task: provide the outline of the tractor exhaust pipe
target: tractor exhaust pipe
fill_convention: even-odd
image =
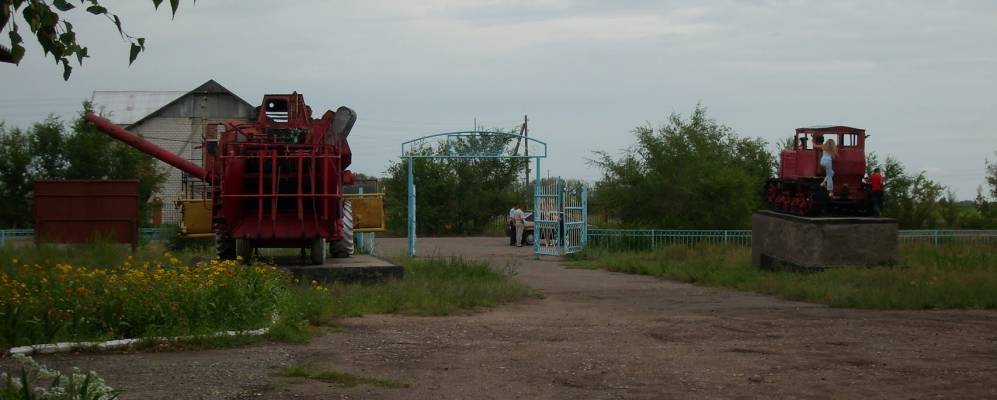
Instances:
[[[110,121],[93,113],[87,113],[83,118],[93,124],[102,132],[132,147],[187,173],[192,176],[203,181],[207,181],[207,171],[203,168],[189,161],[142,138],[138,135],[121,128]]]

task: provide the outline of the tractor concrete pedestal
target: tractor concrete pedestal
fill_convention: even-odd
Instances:
[[[752,217],[752,262],[755,267],[767,268],[814,269],[818,270],[831,267],[865,267],[896,264],[899,260],[898,225],[895,219],[858,217],[836,218],[812,218],[789,215],[770,211],[758,211]]]
[[[403,279],[404,271],[402,267],[376,257],[368,255],[352,255],[347,258],[328,258],[323,265],[303,265],[298,257],[279,258],[275,260],[278,265],[287,269],[296,277],[306,282],[313,280],[323,283],[339,282],[344,283],[367,283],[384,281],[390,279]]]

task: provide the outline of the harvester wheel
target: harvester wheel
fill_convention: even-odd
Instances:
[[[235,253],[237,256],[242,258],[242,261],[248,264],[249,263],[253,253],[253,248],[248,240],[238,239],[240,240],[235,240]]]
[[[318,238],[313,242],[311,250],[311,262],[315,265],[320,265],[324,264],[326,258],[325,247],[325,242],[323,238]]]
[[[342,219],[343,240],[331,242],[329,246],[331,256],[335,258],[345,258],[354,253],[354,235],[353,226],[352,207],[350,201],[344,201],[343,211],[344,215]]]
[[[214,232],[216,252],[219,259],[224,260],[232,260],[236,258],[236,242],[224,231],[219,229]]]

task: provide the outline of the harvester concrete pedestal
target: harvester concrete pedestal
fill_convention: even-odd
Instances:
[[[888,218],[849,217],[845,218],[810,218],[768,211],[757,211],[752,217],[752,262],[755,267],[770,269],[782,268],[816,270],[833,267],[865,267],[897,264],[899,260],[898,227],[896,220]]]
[[[402,279],[404,275],[403,267],[370,255],[353,255],[347,258],[329,258],[321,265],[300,265],[299,258],[295,257],[278,258],[275,260],[277,264],[287,269],[296,277],[306,282],[313,280],[323,283],[337,282],[342,283],[368,283],[379,282],[391,279]]]

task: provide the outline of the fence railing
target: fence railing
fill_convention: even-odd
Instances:
[[[590,229],[588,231],[588,245],[616,250],[648,250],[663,246],[709,244],[714,245],[751,246],[752,232],[749,230],[672,230],[650,229]],[[997,245],[997,230],[899,230],[898,237],[901,244],[930,244],[934,245],[954,243],[987,243]]]
[[[967,243],[990,243],[997,244],[997,230],[899,230],[899,241],[904,244],[930,244]]]
[[[33,229],[0,229],[0,247],[8,242],[23,241],[34,241],[34,233]],[[139,228],[140,240],[148,241],[163,240],[168,240],[176,234],[175,228]]]
[[[743,246],[751,246],[751,230],[675,230],[653,229],[602,229],[590,228],[587,230],[588,246],[638,250],[643,249],[652,249],[660,246],[705,244]],[[997,230],[899,230],[899,239],[902,244],[985,243],[997,245]],[[33,229],[0,229],[0,246],[9,241],[34,241]],[[140,228],[141,240],[169,240],[176,232],[174,228]]]
[[[648,250],[663,246],[707,244],[718,245],[751,246],[751,230],[672,230],[650,229],[598,229],[588,228],[588,246],[607,248],[615,250]]]

